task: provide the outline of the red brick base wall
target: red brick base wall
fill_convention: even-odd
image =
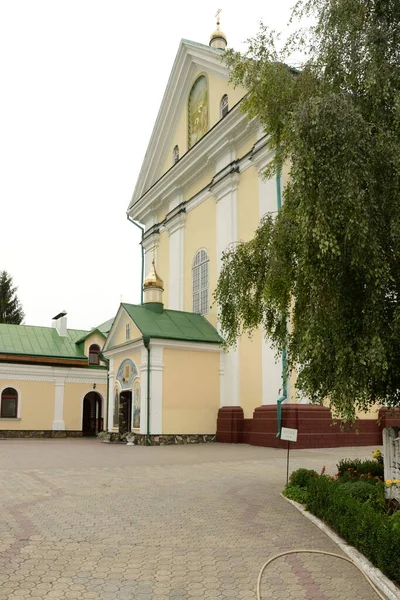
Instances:
[[[358,419],[354,428],[345,425],[342,432],[339,424],[333,425],[331,411],[326,407],[296,404],[289,404],[282,407],[282,426],[298,429],[298,441],[293,446],[298,449],[311,448],[354,446],[378,446],[382,444],[382,429],[389,417],[383,417],[380,425],[373,419]],[[287,448],[287,442],[283,441],[276,437],[277,429],[277,412],[276,405],[269,405],[256,408],[252,419],[245,419],[241,407],[224,407],[219,410],[217,424],[217,432],[216,441],[230,443],[246,443],[259,446],[282,448]]]

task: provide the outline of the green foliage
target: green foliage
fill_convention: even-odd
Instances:
[[[282,51],[278,50],[277,35],[263,26],[244,56],[231,50],[226,55],[233,84],[245,86],[249,91],[242,104],[249,117],[257,117],[265,128],[274,157],[266,173],[269,178],[290,162],[290,179],[284,190],[284,204],[277,217],[266,216],[251,240],[226,250],[215,295],[227,346],[234,345],[242,332],[251,333],[261,325],[278,352],[288,347],[288,371],[298,369],[297,389],[317,404],[328,398],[337,415],[346,420],[354,419],[356,410],[366,410],[376,402],[394,406],[400,403],[400,2],[393,0],[301,0],[294,9],[293,20],[314,16],[316,25],[305,34],[303,30],[293,35]],[[288,56],[295,51],[305,52],[306,58],[300,71],[287,67]]]
[[[24,317],[24,313],[22,307],[16,294],[17,288],[13,286],[13,281],[11,276],[5,271],[0,271],[0,323],[15,324],[21,324]]]
[[[302,488],[307,488],[313,478],[317,476],[317,473],[313,470],[303,468],[299,468],[291,473],[289,480],[289,486],[296,486]]]
[[[357,475],[366,475],[370,474],[372,478],[377,477],[384,477],[384,469],[383,464],[375,460],[365,460],[361,461],[360,459],[343,459],[338,462],[337,467],[338,472],[341,477],[349,477],[349,472],[354,472],[355,471]]]
[[[306,488],[295,485],[290,484],[285,487],[283,491],[283,495],[290,499],[302,504],[306,504],[307,500],[308,492]]]
[[[312,480],[308,489],[307,506],[308,510],[327,523],[348,542],[359,550],[391,579],[400,583],[400,540],[397,517],[390,517],[377,511],[371,503],[361,502],[353,496],[350,489],[358,484],[349,484],[348,493],[343,493],[343,489],[348,485],[332,481],[325,477],[317,477]],[[359,488],[359,495],[366,493]],[[366,484],[370,489],[375,488]]]
[[[343,497],[349,497],[354,498],[361,503],[366,503],[378,512],[384,512],[385,503],[384,484],[381,482],[377,484],[372,484],[366,481],[359,480],[354,482],[347,482],[340,484],[340,491]]]

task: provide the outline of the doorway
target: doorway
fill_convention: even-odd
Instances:
[[[131,431],[132,411],[132,391],[123,391],[120,393],[119,414],[119,433],[122,434],[127,433]]]
[[[93,437],[103,430],[102,401],[102,397],[96,392],[90,392],[85,395],[83,402],[82,423],[82,435],[86,437]]]

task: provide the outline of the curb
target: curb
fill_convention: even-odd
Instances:
[[[293,506],[337,544],[342,551],[366,574],[381,592],[387,596],[388,600],[399,600],[400,595],[400,591],[398,587],[381,572],[378,568],[374,567],[370,561],[366,557],[353,547],[348,544],[328,526],[315,516],[305,509],[303,505],[296,502],[280,494],[284,499],[293,505]]]

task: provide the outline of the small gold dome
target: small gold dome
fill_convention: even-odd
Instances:
[[[227,44],[227,40],[226,36],[220,29],[220,18],[219,16],[222,9],[218,9],[216,16],[217,18],[217,27],[215,31],[211,34],[210,39],[209,46],[214,47],[218,49],[225,50]]]
[[[163,291],[163,281],[158,275],[156,271],[154,258],[153,258],[151,270],[149,274],[147,276],[144,281],[144,286],[143,284],[144,289],[155,288],[161,288]]]

